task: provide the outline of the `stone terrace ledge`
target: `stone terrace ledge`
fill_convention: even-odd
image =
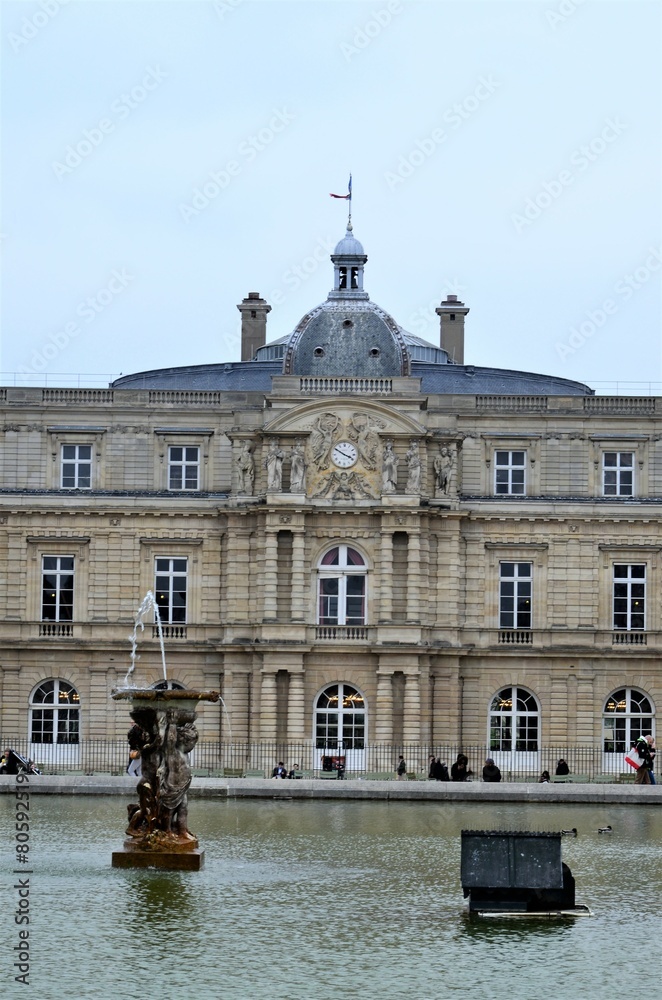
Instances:
[[[350,779],[344,781],[312,779],[283,780],[271,779],[195,778],[188,794],[191,799],[237,798],[299,800],[368,800],[448,802],[532,802],[536,803],[662,805],[662,785],[650,786],[591,784],[577,785],[467,782],[467,783]],[[135,779],[127,776],[45,776],[32,776],[18,787],[29,790],[31,794],[115,795],[135,799]],[[0,779],[0,794],[14,794],[16,787],[15,776],[2,775]]]

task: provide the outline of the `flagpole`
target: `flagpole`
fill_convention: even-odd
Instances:
[[[350,172],[349,185],[348,213],[348,223],[347,227],[350,232],[352,229],[351,219],[352,201],[352,176]]]

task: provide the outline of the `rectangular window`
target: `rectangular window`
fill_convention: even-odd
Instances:
[[[65,489],[91,489],[92,445],[61,445],[61,487]]]
[[[185,624],[187,619],[187,558],[155,558],[155,595],[160,617],[163,624]]]
[[[634,452],[604,452],[603,457],[603,496],[634,496]]]
[[[170,446],[168,450],[168,486],[170,490],[194,491],[200,489],[200,449],[196,446]]]
[[[646,566],[638,564],[615,564],[613,568],[614,572],[613,581],[613,629],[618,630],[632,630],[645,629],[645,601],[646,579]]]
[[[74,556],[42,556],[42,589],[41,620],[45,622],[73,622],[73,614]]]
[[[494,459],[495,479],[494,488],[497,495],[524,495],[525,489],[526,451],[496,451]]]
[[[499,622],[499,627],[503,629],[530,629],[532,622],[532,564],[527,562],[500,562]]]

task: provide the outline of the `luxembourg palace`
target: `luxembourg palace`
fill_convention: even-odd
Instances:
[[[268,303],[253,291],[241,302],[242,361],[157,370],[121,377],[107,388],[0,388],[0,740],[22,740],[36,760],[55,759],[61,746],[126,736],[126,710],[109,696],[125,679],[136,610],[149,591],[157,604],[138,636],[137,683],[220,689],[226,709],[205,705],[198,722],[201,740],[307,742],[313,753],[345,754],[348,770],[361,768],[369,745],[483,745],[499,763],[550,746],[594,746],[620,760],[634,736],[655,731],[655,709],[662,704],[662,398],[598,396],[585,384],[556,377],[464,364],[466,305],[450,294],[439,306],[438,345],[408,333],[364,291],[365,254],[350,225],[331,257],[334,288],[288,336],[267,341]],[[158,617],[166,649],[167,680],[162,673]]]

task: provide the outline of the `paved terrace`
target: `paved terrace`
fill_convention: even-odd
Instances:
[[[662,785],[638,786],[631,784],[556,784],[411,781],[353,779],[348,780],[232,778],[195,777],[189,793],[190,799],[239,798],[292,800],[297,799],[345,800],[518,802],[603,803],[641,804],[655,806],[662,806]],[[21,783],[18,787],[29,790],[31,794],[118,795],[135,800],[136,779],[128,776],[41,775],[29,777],[29,784]],[[16,787],[15,776],[0,775],[0,794],[12,794]]]

